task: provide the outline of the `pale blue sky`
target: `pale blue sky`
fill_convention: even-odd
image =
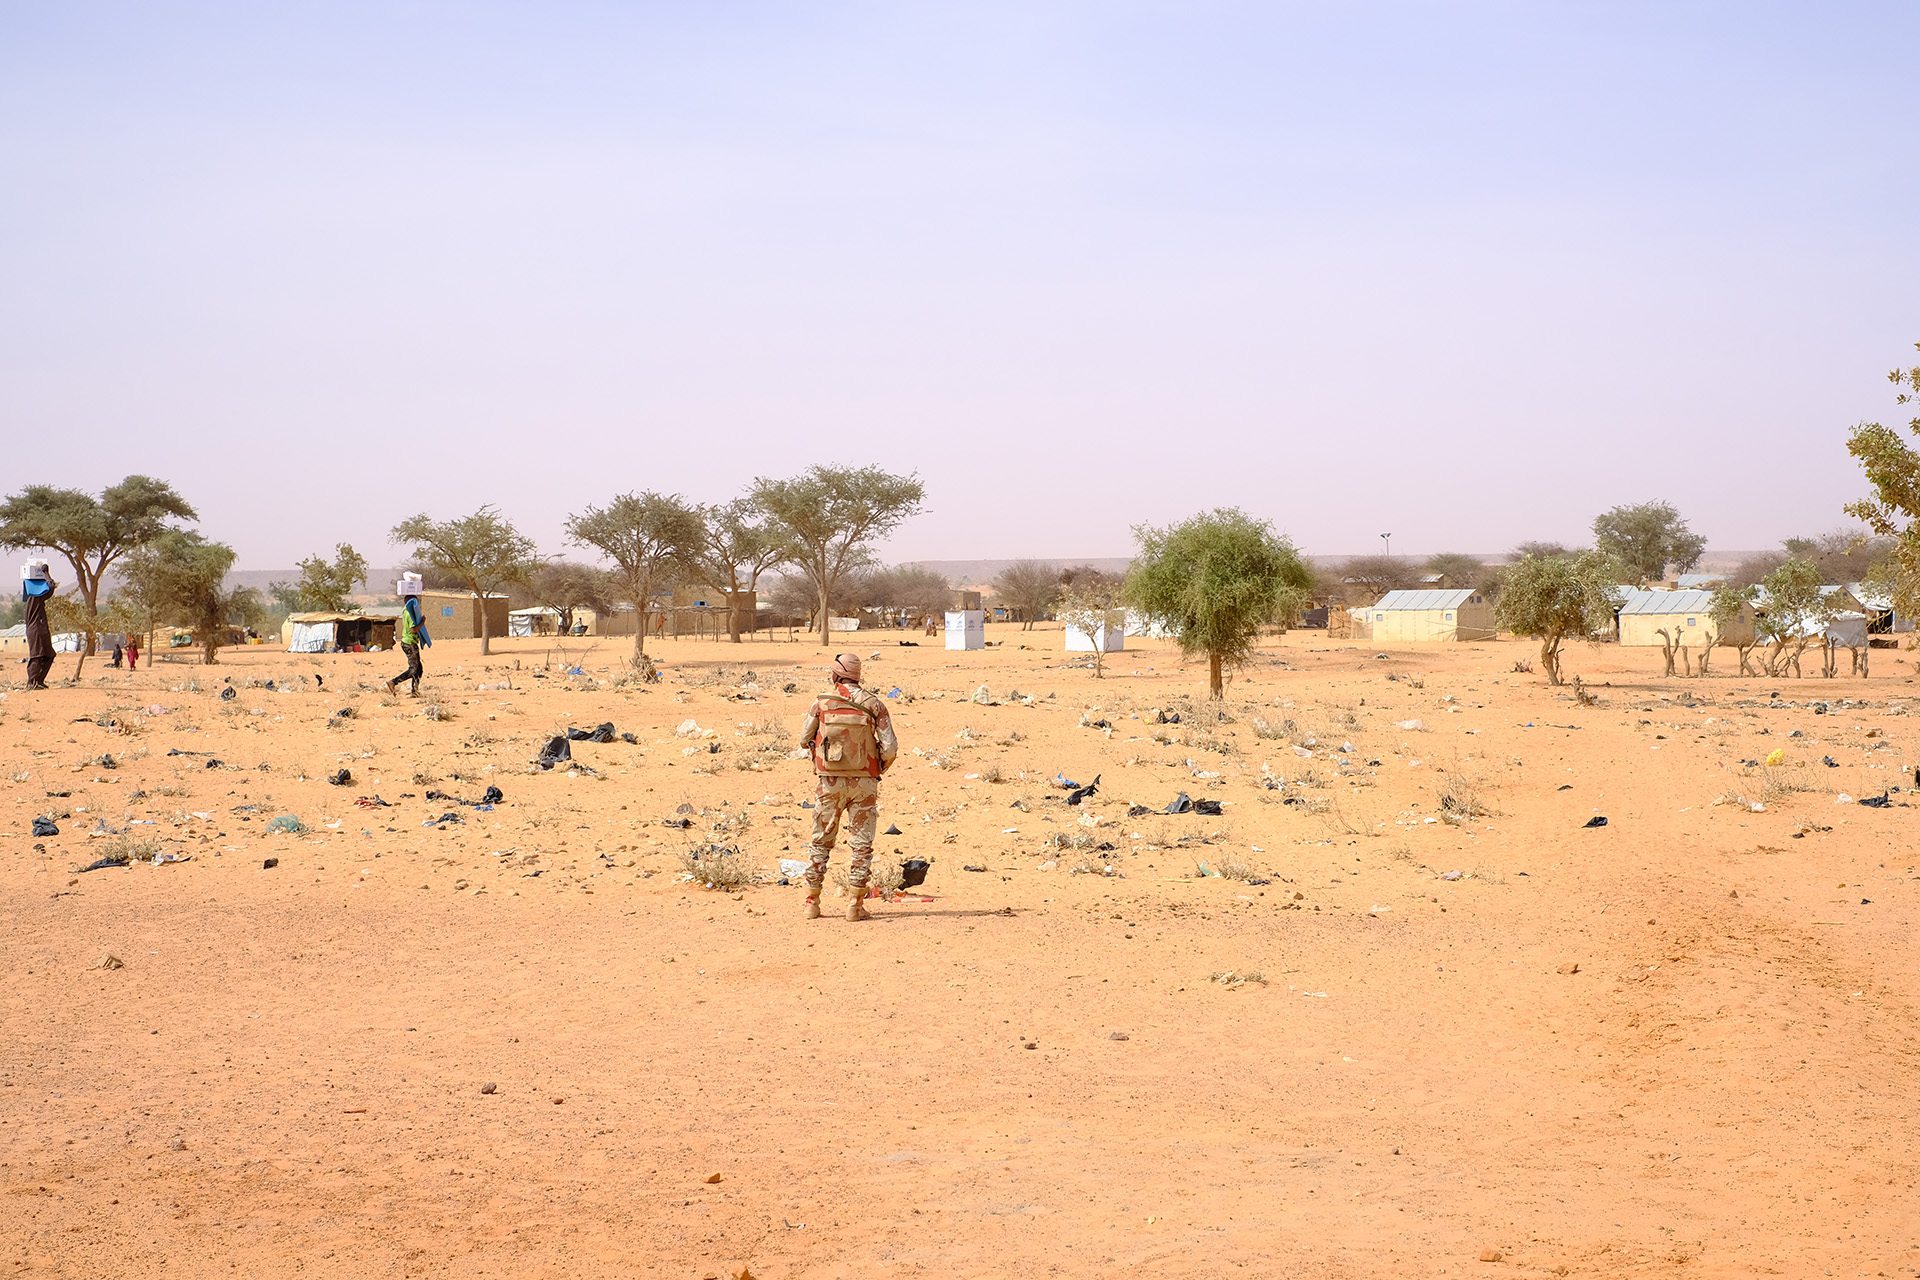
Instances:
[[[920,470],[929,506],[887,549],[894,559],[1125,555],[1129,526],[1232,503],[1268,518],[1316,554],[1373,551],[1500,550],[1523,538],[1580,539],[1594,512],[1620,501],[1672,499],[1715,546],[1751,548],[1834,526],[1859,484],[1841,439],[1855,420],[1894,417],[1884,373],[1920,340],[1920,168],[1914,162],[1920,10],[1909,4],[1438,4],[598,5],[542,4],[0,5],[0,487],[40,480],[95,488],[133,470],[171,477],[249,567],[278,567],[344,539],[386,564],[385,529],[418,509],[449,516],[492,501],[557,553],[567,512],[632,487],[725,499],[753,477],[832,459]]]

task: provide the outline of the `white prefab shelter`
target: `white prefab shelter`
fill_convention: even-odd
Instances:
[[[1124,624],[1114,623],[1096,628],[1091,636],[1082,628],[1069,624],[1064,627],[1064,647],[1067,652],[1094,652],[1097,646],[1100,652],[1115,652],[1124,650],[1127,631]]]
[[[958,651],[980,650],[985,648],[985,612],[979,608],[945,612],[945,649]]]
[[[1400,590],[1388,592],[1373,607],[1354,613],[1368,622],[1371,640],[1400,642],[1486,640],[1496,636],[1493,608],[1484,595],[1472,589],[1445,589],[1441,590]]]
[[[1715,592],[1702,589],[1636,592],[1618,611],[1619,641],[1622,646],[1662,646],[1667,642],[1658,633],[1663,630],[1689,648],[1706,648],[1711,636],[1714,643],[1741,644],[1751,638],[1753,613],[1744,606],[1740,615],[1721,629],[1708,615]]]

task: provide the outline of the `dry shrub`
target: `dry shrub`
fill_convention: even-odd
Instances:
[[[751,884],[760,870],[752,858],[733,846],[708,845],[686,849],[680,853],[679,860],[682,870],[693,877],[694,881],[710,889],[729,890],[741,888]]]
[[[1007,776],[998,764],[989,764],[980,770],[980,776],[983,781],[996,784],[1007,782]]]
[[[902,889],[904,881],[900,865],[896,862],[876,855],[870,867],[867,885],[868,890],[878,890],[888,895]],[[830,870],[829,881],[841,896],[850,896],[853,892],[846,866],[836,866]]]
[[[1232,989],[1243,987],[1250,984],[1267,985],[1267,980],[1261,971],[1230,971],[1210,973],[1210,981]]]
[[[1259,872],[1250,861],[1238,854],[1227,854],[1212,860],[1205,864],[1209,873],[1226,879],[1244,882],[1259,877]]]
[[[1450,814],[1460,818],[1476,818],[1490,816],[1494,811],[1485,800],[1483,792],[1483,780],[1471,773],[1455,770],[1446,774],[1446,780],[1439,789],[1438,802],[1443,814]]]
[[[1256,738],[1263,740],[1289,740],[1298,735],[1298,726],[1290,718],[1282,719],[1277,725],[1262,717],[1254,716],[1251,721]]]

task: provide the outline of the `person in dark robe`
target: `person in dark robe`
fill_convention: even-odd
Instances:
[[[25,612],[24,623],[28,649],[27,670],[27,688],[32,689],[47,689],[46,678],[54,663],[54,650],[47,610],[47,604],[57,585],[51,577],[46,562],[29,560],[22,569]]]

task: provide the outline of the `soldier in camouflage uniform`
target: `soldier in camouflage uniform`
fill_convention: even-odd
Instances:
[[[869,918],[863,901],[870,869],[879,807],[879,779],[897,757],[898,746],[884,699],[860,687],[861,663],[856,655],[841,654],[832,663],[833,690],[818,697],[804,719],[801,744],[812,755],[817,781],[811,861],[804,878],[808,889],[806,916],[811,919],[821,916],[819,902],[828,861],[844,817],[851,857],[848,881],[854,892],[846,914],[850,922]]]

